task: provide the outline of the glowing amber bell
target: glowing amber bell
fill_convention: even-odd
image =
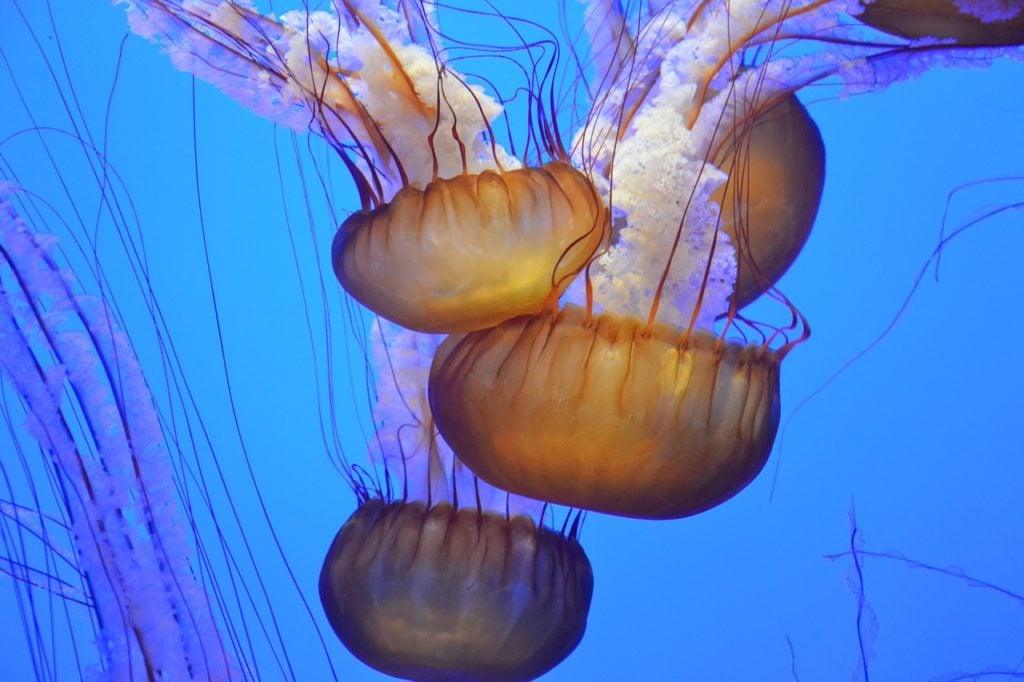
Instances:
[[[461,459],[479,476],[496,486],[522,495],[592,510],[642,518],[675,518],[697,513],[721,503],[745,487],[763,467],[772,446],[779,419],[779,357],[769,349],[724,342],[706,333],[694,332],[687,338],[676,328],[658,324],[647,337],[639,319],[603,313],[588,323],[585,310],[569,306],[554,319],[547,315],[511,320],[493,329],[449,338],[440,348],[433,363],[429,387],[430,402],[439,430]]]
[[[893,35],[912,39],[928,37],[953,39],[959,44],[969,46],[1004,46],[1024,44],[1024,3],[1013,17],[1001,21],[987,22],[961,11],[952,0],[878,0],[865,6],[858,18],[866,24]]]
[[[789,96],[777,104],[748,118],[741,116],[737,127],[716,150],[713,163],[731,176],[729,182],[718,189],[713,197],[722,207],[722,227],[737,248],[738,272],[735,293],[737,307],[742,307],[754,300],[779,280],[799,254],[809,235],[819,207],[824,182],[825,154],[823,142],[817,126],[795,96]]]
[[[427,508],[421,503],[385,503],[374,499],[361,506],[342,527],[331,545],[320,576],[320,597],[332,626],[344,645],[363,662],[384,673],[406,679],[458,681],[483,680],[508,681],[531,680],[552,668],[572,652],[584,634],[593,586],[592,570],[581,546],[573,539],[537,526],[525,516],[507,518],[465,509],[457,511],[447,504]]]
[[[467,175],[431,182],[422,190],[410,187],[400,190],[389,204],[351,216],[339,229],[333,245],[333,264],[338,279],[350,294],[373,311],[412,330],[427,332],[469,331],[492,326],[512,317],[537,312],[553,292],[562,293],[575,273],[584,267],[605,238],[605,211],[588,178],[565,163],[553,162],[542,167]]]

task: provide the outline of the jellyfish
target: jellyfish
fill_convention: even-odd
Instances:
[[[236,663],[215,626],[212,604],[199,585],[197,566],[174,491],[172,470],[153,401],[129,341],[103,301],[75,292],[78,283],[55,264],[55,240],[29,231],[11,203],[9,186],[0,198],[0,368],[22,398],[28,411],[28,428],[53,466],[75,539],[75,562],[88,599],[95,608],[103,676],[110,680],[236,678]]]
[[[743,308],[774,286],[797,258],[808,238],[818,210],[824,185],[825,157],[824,144],[816,125],[797,97],[791,94],[748,115],[739,114],[736,132],[722,140],[713,157],[714,164],[736,178],[718,187],[712,199],[721,206],[721,230],[737,248],[737,272],[733,295],[737,309]]]
[[[892,35],[910,39],[933,38],[952,40],[962,46],[1008,46],[1024,44],[1024,8],[1012,0],[876,0],[863,3],[862,11],[856,16],[864,23]]]
[[[782,359],[807,337],[808,329],[797,309],[789,304],[790,322],[773,328],[751,328],[762,340],[749,343],[745,331],[730,339],[730,332],[750,325],[737,309],[770,289],[798,255],[813,222],[823,187],[824,155],[821,138],[793,94],[826,74],[840,74],[831,52],[815,61],[772,54],[753,67],[746,60],[774,35],[826,35],[837,30],[832,15],[814,15],[817,4],[756,3],[757,11],[743,5],[703,3],[688,17],[669,4],[636,9],[629,17],[615,3],[593,2],[590,16],[601,92],[574,143],[622,224],[615,243],[586,271],[584,293],[558,313],[511,320],[491,329],[451,336],[438,351],[430,378],[430,400],[440,431],[467,465],[490,483],[517,493],[590,510],[643,518],[676,518],[701,513],[731,498],[756,478],[771,452],[779,422],[779,376]],[[732,164],[721,157],[730,144],[751,156]],[[873,68],[870,47],[862,59]],[[612,38],[600,38],[613,25]]]
[[[591,566],[576,538],[578,516],[562,533],[539,526],[545,507],[539,502],[504,493],[478,480],[455,456],[436,431],[426,396],[426,379],[439,337],[422,335],[381,320],[372,331],[377,399],[374,413],[377,432],[370,448],[375,471],[393,472],[394,478],[351,479],[360,504],[330,545],[320,577],[320,596],[327,616],[338,637],[353,654],[373,668],[404,679],[468,679],[525,680],[536,678],[562,661],[576,647],[584,634],[593,586]]]

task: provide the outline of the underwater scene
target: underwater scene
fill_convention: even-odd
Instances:
[[[0,0],[0,680],[941,680],[1024,680],[1024,385],[1021,263],[1024,244],[1024,8],[1020,0],[84,0]]]

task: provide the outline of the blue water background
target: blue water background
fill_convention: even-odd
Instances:
[[[849,585],[851,558],[826,561],[823,556],[851,549],[851,507],[867,551],[895,553],[1024,594],[1024,374],[1022,367],[1024,212],[982,222],[947,247],[938,283],[929,275],[886,338],[793,415],[792,409],[887,328],[937,241],[947,196],[964,182],[1024,174],[1024,63],[1005,61],[988,69],[942,70],[874,94],[839,100],[833,88],[812,89],[801,95],[824,135],[828,157],[826,193],[813,236],[781,286],[810,321],[814,336],[786,359],[783,371],[783,431],[765,473],[735,499],[696,518],[658,523],[589,515],[582,539],[595,569],[596,587],[588,631],[578,650],[545,680],[858,680],[857,590]],[[310,246],[304,195],[295,177],[292,139],[204,84],[195,84],[195,129],[192,122],[192,81],[147,42],[129,36],[112,99],[111,80],[126,27],[121,11],[102,2],[52,2],[59,38],[44,28],[37,36],[50,53],[61,45],[86,118],[108,145],[110,160],[125,179],[145,233],[153,284],[225,469],[239,489],[241,514],[260,520],[234,440],[199,229],[197,185],[237,413],[265,504],[301,586],[315,603],[315,581],[326,545],[354,507],[354,497],[323,455],[311,345],[284,209],[296,236],[307,302],[321,297],[317,277],[333,288],[326,251],[335,226],[323,222],[323,187],[307,182],[317,245]],[[1024,675],[1024,600],[886,557],[863,560],[863,593],[877,621],[868,663],[872,679],[902,681],[1005,668]],[[11,0],[0,0],[0,44],[39,125],[65,126],[62,105]],[[335,399],[348,454],[358,460],[366,434],[362,360],[353,344],[350,371],[340,367]],[[0,578],[0,680],[32,680],[9,579]],[[23,139],[0,148],[30,188],[68,210],[35,143]],[[958,195],[949,218],[953,229],[999,205],[1024,200],[1024,181],[984,187]],[[328,680],[317,645],[300,636],[292,652],[298,680]],[[3,72],[0,138],[27,125],[24,108]],[[379,679],[341,648],[325,628],[339,679]],[[349,184],[339,171],[329,182],[329,197],[341,211],[358,208]],[[277,610],[284,631],[309,627],[300,607]],[[290,602],[293,590],[280,568],[269,568],[265,579]],[[148,370],[160,361],[150,339],[140,332],[139,351]],[[95,196],[95,186],[68,160],[65,168]],[[321,142],[299,137],[300,150],[323,154]],[[345,324],[333,319],[336,348],[344,349]],[[74,155],[73,144],[55,144],[57,162]],[[275,158],[275,139],[284,165],[284,199]],[[146,307],[127,302],[126,316],[146,316]],[[20,1],[38,23],[46,10]],[[199,151],[199,184],[191,156],[194,139]],[[132,284],[115,271],[112,291]]]

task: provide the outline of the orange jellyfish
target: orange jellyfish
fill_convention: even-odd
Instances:
[[[1011,46],[1024,44],[1024,6],[1015,0],[913,0],[876,0],[864,3],[858,18],[866,24],[895,36],[911,39],[929,38],[950,39],[963,46]]]
[[[509,495],[480,481],[463,466],[437,434],[426,399],[425,382],[438,337],[426,337],[384,322],[375,326],[373,337],[377,378],[376,433],[371,450],[376,470],[391,471],[402,487],[394,492],[353,475],[352,482],[361,503],[331,543],[320,577],[320,597],[328,619],[342,643],[364,663],[382,672],[406,679],[497,680],[530,680],[553,668],[574,650],[584,634],[593,585],[591,567],[576,537],[576,520],[565,533],[538,526],[544,510],[540,503]]]
[[[471,331],[492,326],[510,318],[537,312],[546,300],[557,298],[594,254],[602,241],[604,228],[598,195],[584,175],[563,161],[553,161],[542,166],[505,171],[500,169],[433,179],[422,188],[404,186],[390,201],[352,215],[339,229],[332,251],[335,273],[347,292],[373,311],[408,328],[429,332]]]
[[[581,508],[642,518],[674,518],[700,513],[732,497],[752,481],[766,463],[778,428],[780,363],[788,352],[808,336],[802,316],[774,287],[806,241],[822,192],[825,154],[819,132],[793,93],[826,76],[840,74],[856,83],[861,79],[838,52],[811,59],[773,54],[780,36],[841,41],[841,26],[817,3],[758,3],[758,12],[728,3],[701,3],[690,13],[671,5],[625,10],[614,2],[590,2],[586,20],[595,49],[589,58],[601,88],[572,149],[606,199],[615,225],[615,242],[587,270],[583,284],[570,292],[578,307],[508,321],[492,329],[450,337],[437,353],[430,378],[431,406],[442,434],[466,464],[487,481],[514,492]],[[789,320],[773,328],[746,319],[738,310],[765,292],[787,305]],[[906,54],[848,41],[868,72]]]
[[[721,229],[737,247],[737,278],[734,295],[737,308],[742,308],[776,284],[796,259],[810,235],[821,199],[825,172],[825,150],[818,128],[796,96],[789,94],[775,101],[767,102],[738,117],[740,122],[719,142],[712,156],[714,164],[728,173],[731,180],[718,189],[712,197],[722,208]]]

